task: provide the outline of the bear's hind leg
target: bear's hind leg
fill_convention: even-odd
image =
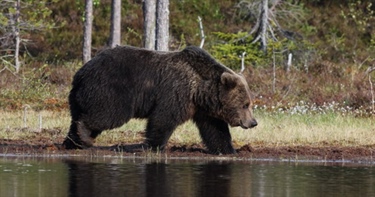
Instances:
[[[63,147],[66,149],[82,149],[87,148],[92,146],[94,142],[94,139],[102,132],[100,131],[94,131],[87,128],[83,122],[79,121],[72,121],[69,132],[66,138],[63,143]]]
[[[194,118],[194,122],[195,122],[198,128],[203,142],[211,154],[232,154],[236,153],[232,145],[231,138],[228,125],[225,121],[211,117],[203,115],[196,114]]]
[[[160,150],[164,150],[164,148],[168,141],[171,135],[177,126],[176,124],[172,124],[167,121],[157,121],[149,118],[148,123],[146,129],[146,136],[145,145],[149,148],[154,151]]]

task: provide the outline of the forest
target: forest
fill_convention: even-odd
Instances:
[[[375,71],[375,1],[347,0],[343,1],[337,0],[328,1],[318,0],[269,0],[266,6],[267,10],[266,26],[259,25],[262,14],[260,7],[264,1],[258,0],[170,0],[169,5],[169,50],[182,50],[185,46],[201,44],[203,29],[205,41],[203,48],[224,64],[238,72],[241,68],[241,59],[245,68],[244,73],[247,79],[255,101],[255,108],[270,111],[286,111],[300,107],[311,111],[315,109],[328,108],[336,112],[352,113],[356,116],[374,117],[375,111]],[[17,0],[0,0],[1,9],[0,18],[0,110],[20,110],[26,106],[36,110],[66,110],[68,106],[67,98],[74,73],[82,66],[83,27],[85,16],[85,2],[76,0],[57,1],[53,0],[27,0],[20,2],[20,9],[18,14],[14,6]],[[121,0],[121,44],[144,47],[144,29],[143,0]],[[92,46],[91,52],[92,56],[109,46],[111,11],[111,0],[93,0],[93,13]],[[16,70],[15,52],[16,46],[15,31],[19,34],[19,71]],[[266,47],[257,37],[260,27],[264,27]],[[19,14],[18,20],[14,22],[9,16]],[[19,31],[14,30],[14,24],[18,24]],[[305,113],[302,109],[297,113]]]

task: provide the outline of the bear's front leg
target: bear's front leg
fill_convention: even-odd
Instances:
[[[225,121],[215,118],[209,116],[205,114],[197,112],[194,117],[194,121],[199,129],[200,135],[203,141],[210,153],[215,154],[232,154],[236,153],[232,145],[232,141],[231,136],[228,125]]]

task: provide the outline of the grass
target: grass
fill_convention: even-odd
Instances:
[[[310,114],[298,115],[267,113],[262,113],[258,114],[259,126],[252,130],[246,131],[236,128],[232,130],[233,138],[238,141],[239,144],[243,143],[258,144],[267,146],[290,145],[298,146],[302,145],[325,146],[323,145],[348,146],[361,146],[370,145],[375,143],[375,137],[373,134],[375,131],[375,125],[373,119],[369,118],[357,118],[353,116],[344,116],[336,113],[318,114]]]
[[[248,130],[244,130],[240,128],[231,128],[231,132],[234,145],[238,148],[244,145],[249,144],[253,146],[301,146],[305,145],[318,146],[362,146],[373,145],[375,142],[375,123],[373,118],[356,117],[352,115],[344,115],[337,113],[309,114],[295,114],[275,112],[267,112],[260,110],[256,110],[255,114],[259,123],[256,128]],[[26,122],[24,111],[9,111],[11,112],[0,111],[1,116],[0,121],[0,139],[9,139],[32,140],[33,137],[44,135],[54,140],[62,140],[65,136],[69,127],[70,119],[68,111],[52,112],[54,111],[43,111],[37,112],[30,110],[26,112]],[[133,119],[122,127],[109,131],[104,131],[97,139],[96,145],[108,146],[123,143],[137,143],[142,141],[146,121]],[[201,143],[198,131],[193,123],[190,121],[178,127],[171,137],[169,142],[174,144],[191,145]],[[42,130],[55,130],[59,131],[52,134],[45,134],[40,128],[40,115],[42,118]]]

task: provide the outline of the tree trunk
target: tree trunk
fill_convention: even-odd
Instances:
[[[260,15],[257,21],[256,28],[257,28],[256,32],[255,37],[252,42],[253,43],[258,42],[256,41],[261,40],[261,50],[265,52],[266,54],[267,46],[267,27],[269,26],[268,19],[269,21],[268,10],[268,0],[262,0],[261,6],[260,9]]]
[[[84,27],[83,46],[83,65],[91,59],[91,51],[92,33],[93,14],[93,0],[86,0],[85,3],[85,16]]]
[[[20,0],[18,0],[14,2],[15,13],[13,14],[9,17],[12,30],[12,32],[15,42],[14,60],[14,64],[15,72],[18,73],[20,68],[19,54],[20,46],[20,40],[21,42],[20,35],[19,23],[20,11]]]
[[[147,49],[155,50],[155,36],[156,16],[156,0],[144,0],[143,5],[144,25],[144,32],[143,37],[144,43],[144,47]]]
[[[156,11],[157,15],[156,26],[156,50],[163,51],[168,51],[169,49],[168,43],[169,41],[169,0],[157,0]]]
[[[265,53],[267,49],[267,26],[269,25],[268,20],[269,20],[268,13],[268,0],[263,0],[262,8],[262,12],[263,14],[261,18],[261,51],[262,49]]]
[[[121,0],[112,0],[111,11],[111,20],[110,37],[109,46],[112,48],[116,47],[116,46],[121,44]]]

